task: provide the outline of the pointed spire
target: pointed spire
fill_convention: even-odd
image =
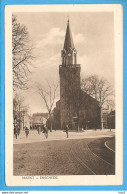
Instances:
[[[71,32],[69,24],[69,19],[68,17],[67,26],[66,33],[65,37],[64,48],[66,51],[70,48],[72,48],[73,50],[74,46],[74,45]]]

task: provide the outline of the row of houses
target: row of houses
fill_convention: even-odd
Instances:
[[[42,124],[46,124],[46,122],[48,119],[48,113],[36,113],[32,115],[32,116],[27,113],[28,112],[18,111],[14,111],[13,116],[13,123],[14,127],[19,128],[19,130],[25,130],[25,126],[26,127],[30,129],[36,129],[40,126],[42,126]]]

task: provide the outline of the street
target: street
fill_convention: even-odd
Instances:
[[[69,133],[69,137],[67,140],[65,133],[61,131],[57,132],[53,132],[49,134],[48,140],[46,140],[43,134],[37,135],[37,132],[34,131],[28,138],[23,139],[23,131],[21,137],[19,135],[19,139],[15,140],[14,138],[14,176],[41,175],[106,175],[115,174],[115,152],[112,151],[105,146],[105,141],[107,144],[113,150],[115,146],[115,136],[114,138],[115,133],[109,130],[105,131],[98,131],[100,130],[94,132],[90,131],[80,133],[72,132]],[[31,137],[33,139],[30,141]]]

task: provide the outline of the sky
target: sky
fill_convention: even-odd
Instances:
[[[61,12],[55,13],[36,13],[16,12],[17,20],[19,23],[24,24],[27,28],[34,48],[33,53],[35,57],[34,62],[34,68],[32,68],[32,73],[30,79],[31,84],[39,83],[46,86],[46,82],[57,82],[59,79],[59,66],[61,63],[61,50],[63,49],[64,41],[66,30],[68,17],[69,17],[70,25],[71,30],[74,44],[77,51],[77,63],[81,65],[81,78],[85,78],[86,76],[95,74],[106,79],[114,86],[114,17],[113,12],[88,12],[65,13]],[[47,112],[43,102],[41,98],[34,87],[24,92],[21,92],[25,99],[26,104],[29,104],[30,109],[30,113],[43,112]],[[59,94],[56,99],[56,101],[59,100]]]

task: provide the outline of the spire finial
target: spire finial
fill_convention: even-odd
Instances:
[[[67,25],[66,32],[64,44],[64,48],[66,51],[71,48],[73,49],[74,47],[72,36],[69,24],[69,18],[68,16]]]

